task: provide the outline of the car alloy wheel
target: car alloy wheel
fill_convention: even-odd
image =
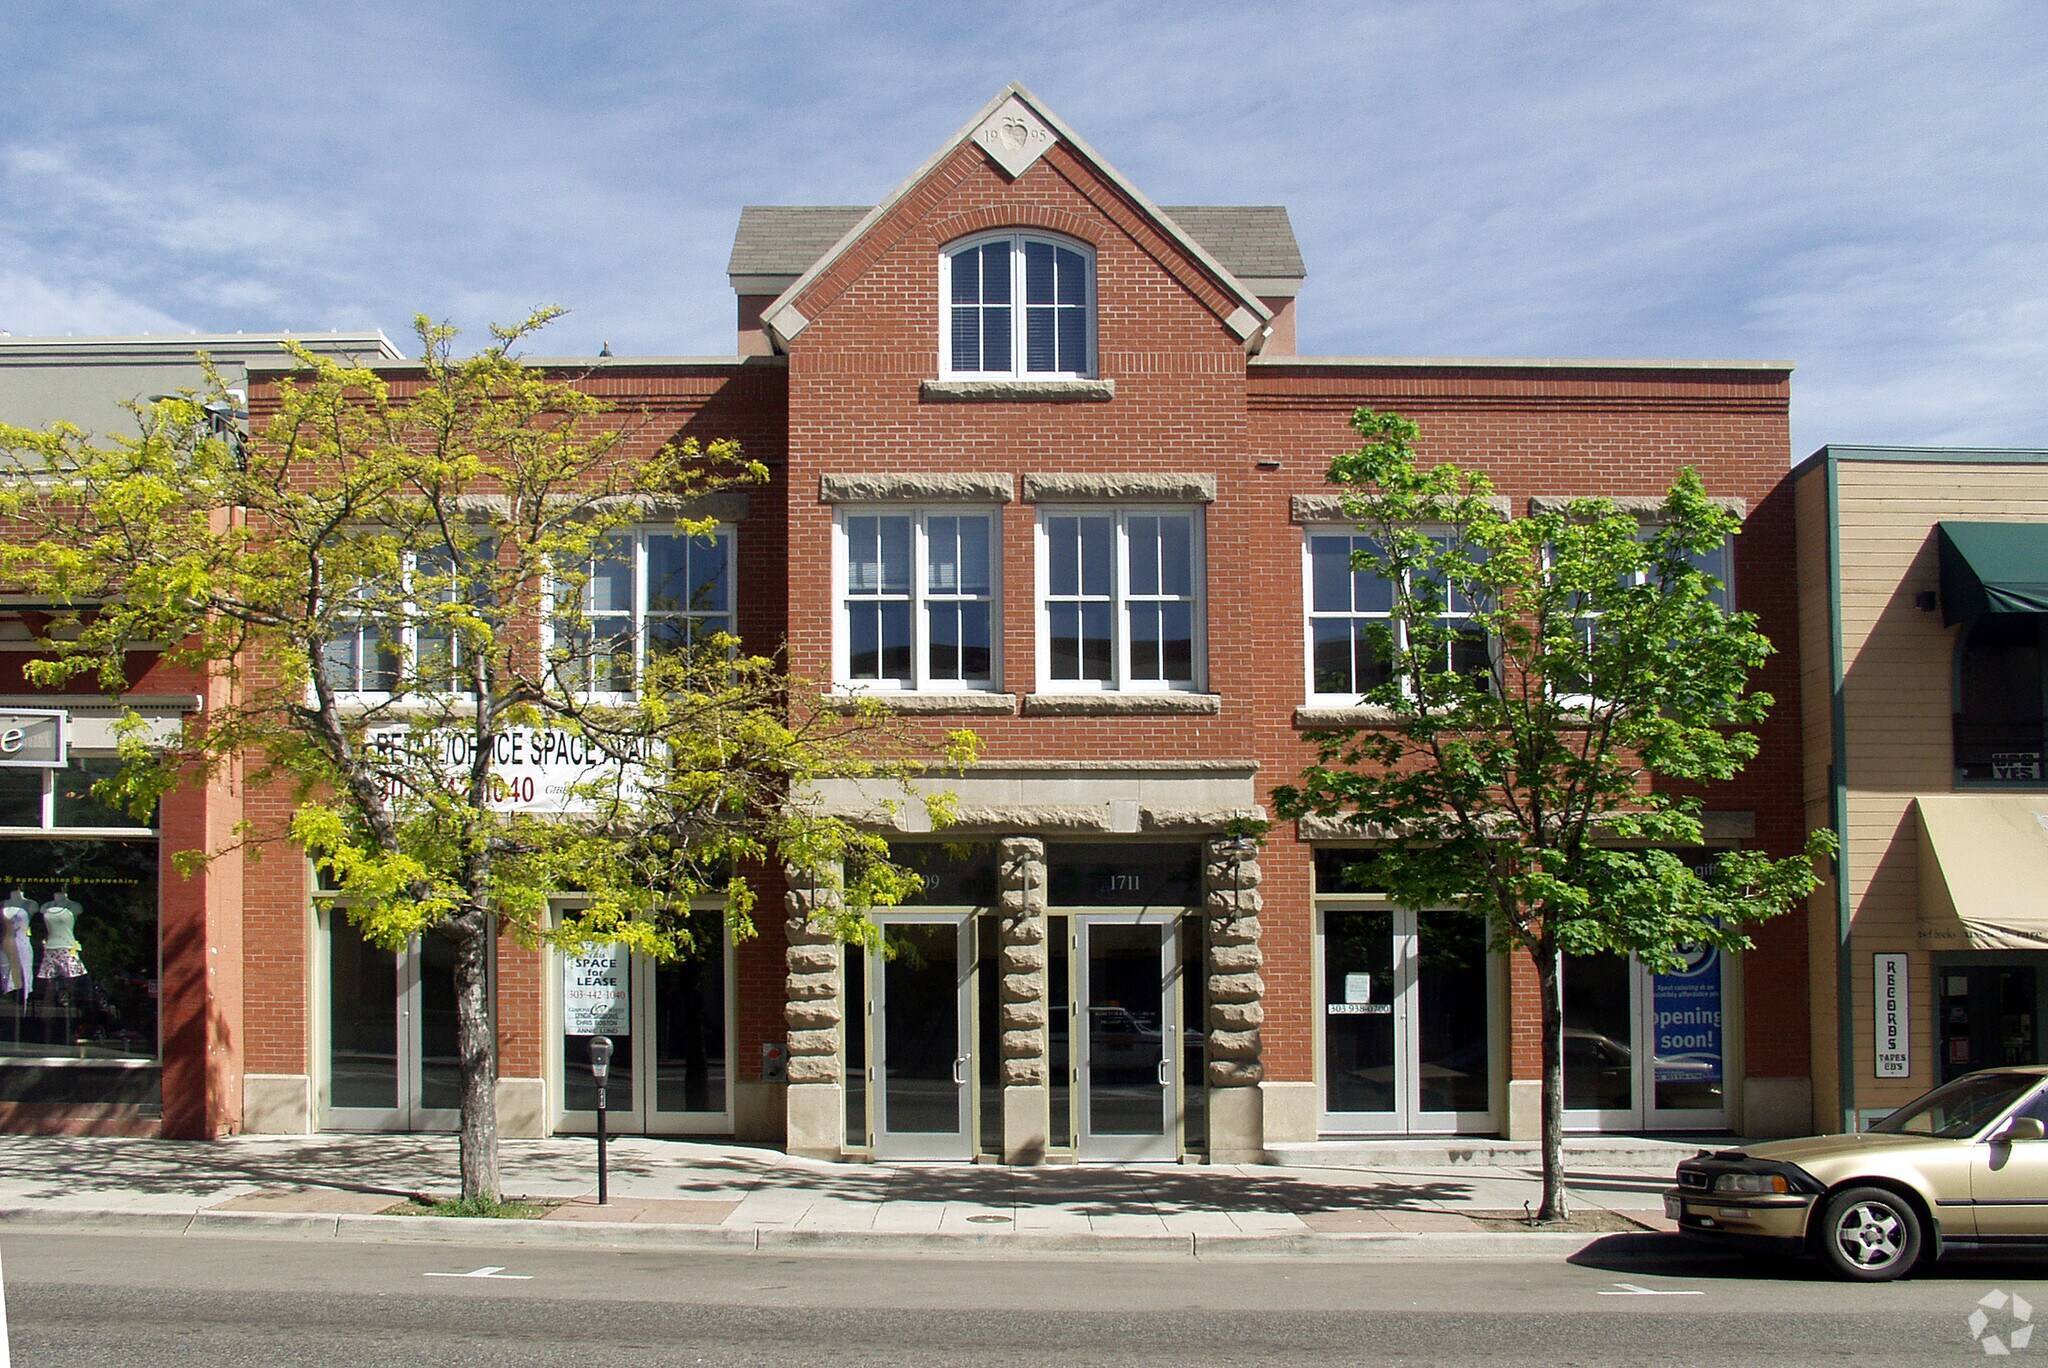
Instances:
[[[1920,1223],[1910,1204],[1897,1194],[1881,1189],[1864,1187],[1838,1193],[1828,1204],[1823,1217],[1820,1240],[1821,1252],[1836,1269],[1854,1280],[1882,1281],[1902,1276],[1917,1261],[1921,1243]]]

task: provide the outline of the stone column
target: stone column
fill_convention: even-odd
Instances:
[[[786,1149],[795,1156],[834,1160],[843,1159],[846,1140],[840,1027],[843,1015],[841,948],[823,927],[824,917],[839,897],[839,872],[835,869],[806,869],[786,865],[786,1002],[787,1042]]]
[[[1260,870],[1255,841],[1221,836],[1208,839],[1204,853],[1204,901],[1207,924],[1208,1063],[1210,1158],[1217,1163],[1257,1163],[1265,1160],[1260,1029],[1263,1021]]]
[[[1010,1164],[1042,1164],[1049,1143],[1050,1109],[1047,1070],[1047,874],[1044,842],[1034,837],[1011,837],[999,842],[1000,1010],[1004,1162]]]

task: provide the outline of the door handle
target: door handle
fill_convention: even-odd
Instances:
[[[1157,1082],[1162,1087],[1170,1086],[1171,1081],[1171,1060],[1163,1056],[1157,1065]]]
[[[968,1060],[966,1056],[957,1056],[953,1064],[953,1082],[957,1085],[963,1085],[967,1082],[966,1071]]]

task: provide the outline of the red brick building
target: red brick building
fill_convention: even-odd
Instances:
[[[1758,682],[1780,701],[1749,774],[1709,795],[1709,842],[1793,853],[1803,842],[1786,367],[1783,363],[1340,358],[1295,355],[1295,298],[1305,274],[1284,209],[1156,206],[1026,91],[1010,87],[878,206],[746,209],[729,267],[739,304],[734,358],[599,361],[590,385],[658,416],[661,435],[739,436],[776,478],[736,503],[697,575],[745,636],[843,693],[872,692],[920,727],[973,727],[987,752],[951,789],[960,814],[941,842],[858,785],[826,786],[822,799],[883,823],[930,879],[925,899],[886,918],[904,955],[845,952],[763,915],[760,937],[695,966],[630,965],[614,1015],[614,1128],[740,1135],[821,1156],[1254,1159],[1296,1146],[1380,1133],[1535,1134],[1538,1043],[1533,978],[1463,917],[1399,907],[1343,881],[1358,835],[1334,824],[1276,824],[1259,848],[1232,835],[1311,759],[1303,729],[1353,716],[1370,664],[1353,645],[1376,604],[1321,475],[1361,404],[1419,421],[1424,454],[1483,468],[1518,511],[1542,500],[1600,494],[1648,510],[1686,465],[1745,514],[1724,578],[1781,649]],[[254,867],[210,947],[240,957],[241,996],[221,999],[218,1032],[241,1093],[175,1124],[166,1044],[164,1125],[180,1132],[445,1125],[454,1093],[448,970],[432,949],[398,958],[367,950],[321,902],[303,865]],[[1567,966],[1571,1123],[1589,1129],[1799,1132],[1811,1119],[1804,912],[1761,927],[1754,952],[1658,978],[1618,959]],[[496,963],[506,1133],[580,1129],[592,1119],[582,1017],[564,1001],[562,964],[505,943]],[[634,564],[681,553],[650,528]],[[817,895],[808,876],[786,892],[793,912]],[[251,409],[261,417],[268,377],[251,371]]]

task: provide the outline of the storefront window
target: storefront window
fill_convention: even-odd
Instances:
[[[159,1046],[158,847],[155,840],[0,839],[0,1065],[0,1101],[156,1103]]]

